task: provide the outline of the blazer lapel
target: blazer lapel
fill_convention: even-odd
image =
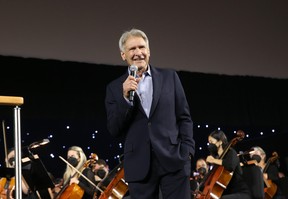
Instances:
[[[149,117],[151,117],[153,113],[154,112],[161,94],[162,82],[163,81],[161,73],[157,72],[159,71],[153,67],[151,67],[152,78],[153,84],[153,93],[152,102],[151,106],[150,113]]]
[[[152,102],[151,106],[150,113],[149,117],[151,117],[153,113],[154,112],[157,105],[158,101],[160,97],[162,85],[163,79],[162,79],[163,77],[156,68],[150,66],[151,68],[152,77],[153,85],[153,93]],[[135,96],[134,100],[138,102],[135,104],[144,115],[146,115],[146,114],[141,104],[141,102],[140,98],[137,93],[138,92],[135,92]],[[128,75],[129,74],[124,74],[120,79],[121,85],[122,87],[122,84],[126,79]]]

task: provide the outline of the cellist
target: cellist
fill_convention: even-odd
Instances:
[[[214,130],[208,137],[208,141],[209,143],[208,148],[210,155],[206,159],[206,163],[213,165],[222,165],[227,172],[233,172],[232,178],[225,189],[222,194],[221,199],[251,199],[251,195],[248,186],[245,182],[242,176],[242,169],[240,165],[240,161],[235,150],[231,146],[225,155],[222,159],[219,158],[228,144],[227,138],[224,132],[220,130]]]
[[[285,196],[285,190],[281,190],[280,181],[279,173],[279,169],[277,163],[280,163],[276,160],[278,159],[278,154],[275,155],[267,160],[266,156],[266,152],[259,146],[255,146],[250,149],[254,150],[250,152],[251,154],[251,159],[257,161],[256,165],[260,167],[263,173],[263,178],[265,187],[264,189],[265,195],[265,199],[272,199],[270,198],[277,199],[286,199],[287,197],[287,193]],[[274,160],[268,163],[268,161],[273,159]],[[271,187],[267,187],[268,184]]]
[[[67,164],[65,172],[63,176],[63,187],[61,191],[59,192],[63,192],[56,198],[65,199],[73,198],[72,197],[72,195],[78,195],[78,193],[70,193],[76,191],[81,193],[79,197],[79,198],[88,199],[94,198],[93,197],[95,191],[95,187],[82,176],[81,176],[72,168],[68,165]],[[96,185],[95,177],[94,179],[94,174],[89,166],[87,168],[85,165],[86,161],[87,163],[87,158],[84,152],[81,147],[77,146],[72,146],[68,149],[67,154],[67,162],[69,163],[79,171],[87,178]],[[73,186],[75,187],[71,189],[72,185]]]

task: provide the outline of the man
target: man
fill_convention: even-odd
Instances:
[[[149,64],[150,53],[149,42],[146,35],[143,31],[136,29],[132,29],[123,33],[119,41],[120,52],[122,60],[127,62],[128,68],[128,72],[112,82],[107,86],[105,102],[107,114],[107,126],[110,133],[114,136],[125,136],[124,155],[124,163],[125,179],[128,183],[130,198],[145,199],[158,198],[160,189],[163,199],[180,198],[182,199],[191,198],[189,177],[191,170],[191,157],[194,156],[195,144],[193,137],[193,124],[191,119],[189,106],[180,79],[175,71],[156,68]],[[135,69],[135,65],[138,70],[135,75],[131,68]]]

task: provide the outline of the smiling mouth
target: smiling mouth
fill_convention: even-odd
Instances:
[[[138,61],[145,60],[145,56],[143,55],[136,55],[132,58],[136,58],[133,60]]]

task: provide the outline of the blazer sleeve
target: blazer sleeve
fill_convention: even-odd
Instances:
[[[127,128],[127,124],[129,123],[134,107],[126,101],[123,95],[123,91],[122,84],[123,82],[118,79],[117,81],[114,81],[109,84],[108,85],[106,89],[105,105],[106,109],[107,119],[107,126],[108,130],[112,136],[118,137],[122,135],[121,133],[124,132],[125,128]]]

